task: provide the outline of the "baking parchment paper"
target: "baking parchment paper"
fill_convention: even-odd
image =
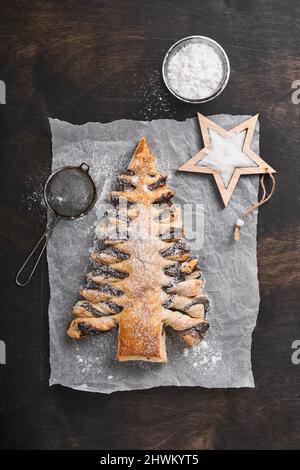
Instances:
[[[259,304],[259,293],[257,275],[256,242],[257,211],[251,215],[242,229],[239,243],[233,241],[233,226],[239,214],[258,199],[258,176],[241,177],[227,208],[223,206],[212,175],[176,172],[174,171],[202,148],[201,134],[197,118],[180,122],[169,120],[158,120],[149,122],[121,120],[106,124],[94,123],[75,125],[54,119],[49,119],[52,133],[53,159],[52,170],[67,165],[78,165],[85,161],[90,167],[90,172],[95,181],[98,192],[97,204],[88,215],[75,221],[62,220],[56,227],[47,249],[50,287],[49,321],[50,331],[50,362],[51,368],[50,385],[59,384],[81,390],[108,393],[121,390],[144,389],[163,385],[217,387],[254,387],[251,365],[251,338],[256,322]],[[78,291],[84,280],[86,271],[89,266],[89,252],[93,242],[95,221],[103,215],[104,209],[103,204],[109,191],[116,183],[116,176],[127,167],[136,145],[141,136],[146,136],[152,152],[156,155],[158,170],[170,174],[170,186],[175,190],[177,203],[191,202],[203,208],[203,247],[192,254],[198,254],[205,281],[205,290],[212,301],[208,315],[210,326],[207,338],[194,348],[187,348],[176,332],[169,330],[167,334],[168,364],[160,364],[141,362],[118,363],[116,359],[117,341],[117,330],[79,341],[73,340],[66,336],[66,329],[72,318],[72,306],[80,298]],[[250,116],[217,115],[209,117],[228,130]],[[259,133],[257,125],[252,145],[254,151],[259,152]]]

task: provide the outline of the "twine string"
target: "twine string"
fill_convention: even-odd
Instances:
[[[240,228],[243,224],[246,217],[255,210],[257,209],[268,201],[274,193],[276,184],[274,175],[272,173],[269,169],[266,169],[266,173],[263,174],[260,179],[260,186],[262,190],[262,195],[261,200],[249,207],[239,218],[235,224],[234,231],[234,240],[237,241],[239,240],[239,230]],[[267,192],[265,185],[265,178],[266,174],[270,176],[272,182],[272,186],[270,191],[268,195]]]

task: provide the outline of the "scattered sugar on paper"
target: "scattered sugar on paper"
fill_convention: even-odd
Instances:
[[[193,367],[200,367],[208,371],[214,368],[217,362],[222,359],[222,352],[219,346],[214,344],[210,344],[207,340],[204,339],[196,346],[192,348],[185,348],[183,354],[186,357],[190,357],[194,362],[192,363]]]
[[[90,173],[94,180],[96,184],[100,184],[103,178],[111,178],[113,168],[116,173],[120,170],[126,168],[130,160],[131,156],[128,152],[129,148],[122,151],[111,148],[107,153],[101,155],[101,160],[98,154],[98,150],[94,151],[92,156],[93,160],[96,156],[99,160],[99,165],[91,167]]]

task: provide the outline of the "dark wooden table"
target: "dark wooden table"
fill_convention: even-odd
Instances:
[[[300,365],[291,364],[292,342],[300,337],[300,262],[299,181],[300,176],[299,127],[300,106],[292,103],[292,82],[300,77],[300,5],[298,0],[261,0],[249,2],[243,0],[89,1],[5,0],[1,5],[0,79],[6,82],[8,104],[0,105],[1,121],[1,318],[0,337],[7,345],[7,364],[0,366],[1,392],[1,447],[7,449],[183,449],[296,448],[300,446]],[[141,119],[171,118],[182,120],[195,115],[196,110],[208,115],[218,113],[247,114],[261,113],[261,156],[278,170],[276,192],[269,204],[259,212],[258,237],[258,260],[261,300],[258,323],[253,336],[252,355],[256,389],[214,390],[167,387],[143,391],[116,393],[110,396],[80,392],[57,386],[49,388],[49,344],[47,310],[49,297],[47,266],[44,260],[30,286],[25,289],[16,288],[14,281],[15,272],[45,227],[46,211],[40,200],[41,188],[50,170],[51,160],[51,141],[48,116],[78,124],[93,121],[106,122],[122,118]],[[231,79],[225,92],[213,102],[198,106],[179,103],[169,95],[162,84],[160,69],[166,51],[178,38],[198,33],[212,37],[223,45],[229,56],[232,68]]]

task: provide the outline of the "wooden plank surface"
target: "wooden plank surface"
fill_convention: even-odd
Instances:
[[[86,1],[7,0],[2,3],[0,19],[0,79],[5,81],[7,89],[7,105],[0,105],[1,175],[0,222],[1,238],[1,301],[0,338],[7,344],[7,364],[0,367],[1,448],[10,449],[161,449],[300,448],[300,367],[291,363],[292,342],[300,337],[300,256],[299,179],[300,175],[299,134],[300,105],[292,104],[292,81],[300,78],[300,3],[296,0],[259,0],[252,2],[237,0],[182,0]],[[220,113],[243,114],[260,114],[261,134],[261,157],[277,170],[277,189],[270,203],[260,210],[258,230],[258,257],[261,303],[257,327],[254,333],[252,353],[256,390],[209,390],[198,388],[161,388],[144,391],[117,393],[110,396],[73,391],[59,386],[48,388],[49,344],[47,313],[49,293],[46,261],[42,263],[29,288],[21,290],[14,285],[14,275],[22,260],[45,228],[46,211],[41,201],[41,189],[51,166],[51,143],[48,116],[78,124],[93,121],[106,122],[122,118],[147,120],[161,118],[183,119],[196,115],[197,111],[205,115]],[[165,52],[174,41],[191,34],[203,34],[219,41],[229,55],[232,71],[228,87],[215,101],[198,106],[180,103],[166,91],[162,83],[160,69]]]

